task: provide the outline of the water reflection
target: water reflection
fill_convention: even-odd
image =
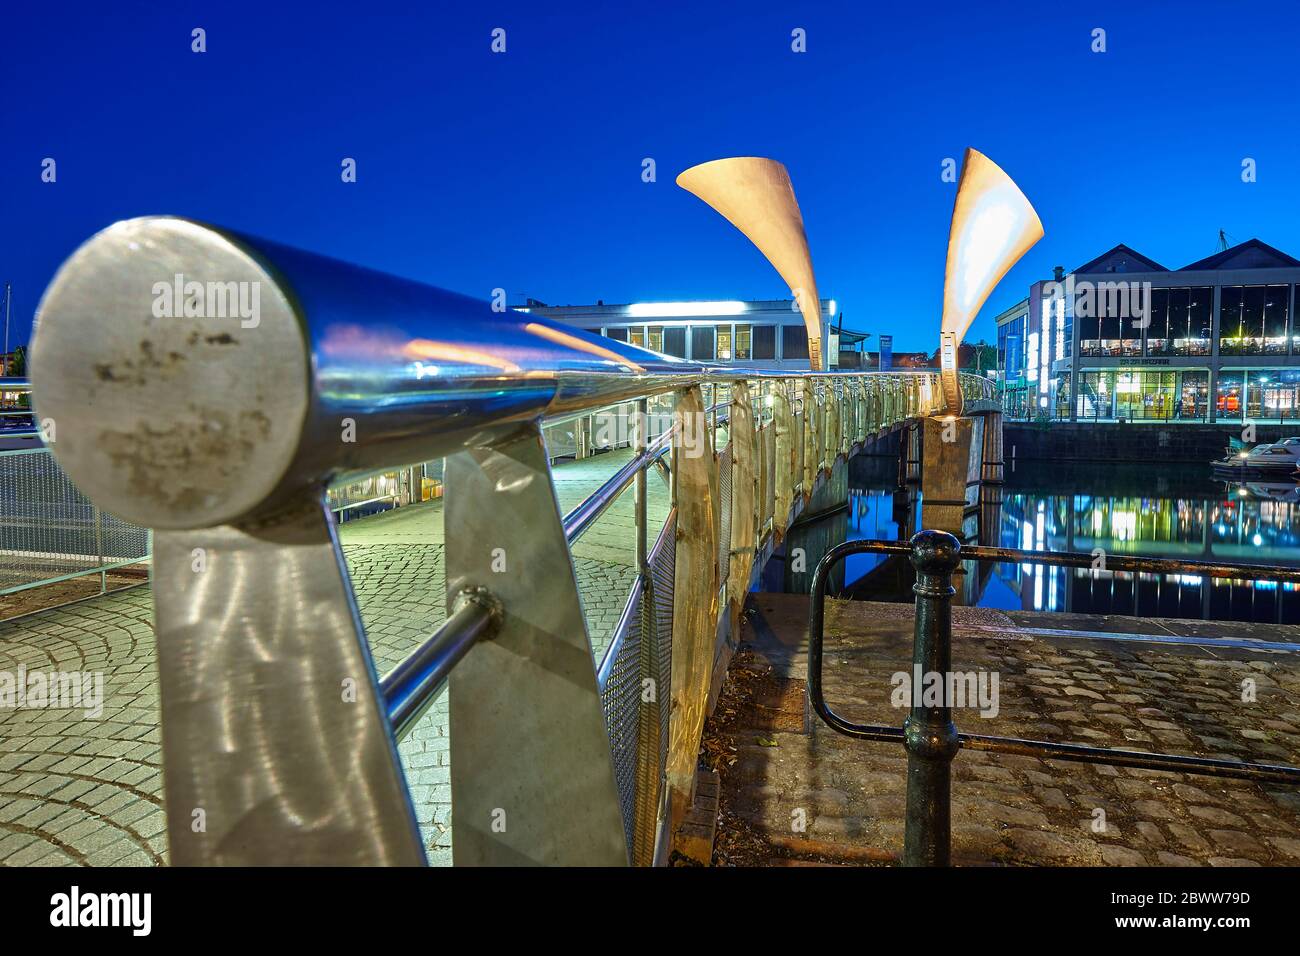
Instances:
[[[1163,575],[1110,571],[1104,568],[1105,555],[1136,555],[1242,564],[1273,564],[1300,567],[1300,495],[1294,482],[1257,482],[1235,485],[1213,480],[1205,469],[1192,465],[1053,466],[1020,464],[1013,472],[1009,467],[999,504],[995,497],[968,520],[967,538],[972,542],[1029,550],[1093,553],[1095,569],[1069,569],[1030,564],[968,565],[962,600],[983,607],[1018,610],[1300,623],[1300,586],[1266,581],[1204,579],[1195,575]],[[916,488],[898,488],[896,460],[860,458],[849,464],[843,508],[827,520],[792,529],[787,549],[806,548],[806,574],[792,573],[790,562],[763,586],[806,593],[813,566],[829,546],[846,539],[904,539],[918,529],[919,497]],[[906,561],[859,554],[845,562],[842,580],[832,584],[851,597],[911,602],[912,575]]]

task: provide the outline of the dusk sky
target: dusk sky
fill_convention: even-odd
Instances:
[[[2,93],[0,279],[14,283],[13,344],[25,342],[37,300],[62,260],[95,231],[120,218],[163,212],[196,218],[484,298],[496,287],[553,304],[784,297],[789,291],[759,252],[716,213],[672,182],[681,168],[725,156],[766,155],[786,163],[803,211],[821,292],[838,300],[849,328],[894,335],[896,351],[937,345],[946,236],[956,185],[941,181],[942,160],[976,146],[1013,176],[1040,213],[1047,235],[996,289],[967,339],[993,338],[993,317],[1059,264],[1071,269],[1122,241],[1172,269],[1215,252],[1221,227],[1236,242],[1254,237],[1300,256],[1300,119],[1293,107],[1300,82],[1300,16],[1290,3],[1038,3],[796,4],[792,3],[549,5],[444,5],[316,4],[310,14],[225,2],[10,7],[0,41]],[[342,158],[357,159],[357,183],[341,182]],[[491,53],[491,30],[506,29],[507,53]],[[207,53],[190,52],[194,27],[207,30]],[[42,159],[57,161],[57,182],[41,182]],[[656,160],[658,182],[642,182],[642,159]],[[790,50],[794,28],[806,29],[807,53]],[[1106,30],[1106,53],[1091,52],[1093,28]],[[1257,163],[1257,182],[1241,181],[1246,157]]]

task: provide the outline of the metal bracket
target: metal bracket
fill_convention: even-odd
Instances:
[[[324,496],[264,521],[189,531],[156,531],[153,573],[168,837],[173,865],[422,865],[426,858],[345,565]]]
[[[449,681],[453,847],[455,865],[627,865],[628,852],[592,652],[540,428],[533,423],[499,438],[491,447],[471,448],[446,459],[445,550],[449,596],[473,587],[488,587],[503,607],[502,625],[492,641],[478,643],[455,668]]]

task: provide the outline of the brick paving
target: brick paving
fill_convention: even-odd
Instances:
[[[1300,764],[1300,656],[1277,651],[1044,636],[1012,614],[956,607],[953,668],[999,673],[999,712],[987,720],[971,710],[954,711],[958,729],[971,732],[1274,763]],[[1300,793],[1280,785],[964,751],[953,762],[953,858],[964,863],[1123,866],[1300,865]],[[706,734],[706,751],[722,774],[723,827],[716,862],[881,861],[902,850],[906,757],[901,745],[851,740],[804,712],[806,600],[800,596],[763,594],[753,599],[760,613],[746,622],[743,647]],[[851,721],[899,726],[907,713],[891,705],[892,674],[910,669],[911,607],[835,601],[828,605],[824,687],[829,706]],[[1300,628],[1241,624],[1237,629],[1267,641],[1299,643]],[[1160,634],[1162,622],[1130,620],[1130,627]],[[1054,616],[1052,628],[1066,627],[1065,616]],[[792,721],[789,700],[799,701]]]
[[[150,591],[146,586],[0,623],[0,672],[66,670],[104,673],[104,713],[93,719],[78,711],[33,708],[0,710],[0,865],[158,865],[167,862],[167,847],[161,797],[160,740]],[[445,619],[441,501],[433,501],[342,524],[339,534],[378,672],[385,673]],[[604,654],[635,573],[632,495],[626,493],[574,547],[574,562],[596,661]],[[451,841],[449,747],[446,692],[398,747],[432,863],[449,865]],[[559,466],[554,473],[562,511],[571,509],[628,459],[625,451]],[[647,510],[652,528],[662,525],[668,511],[668,488],[658,476],[650,475]]]

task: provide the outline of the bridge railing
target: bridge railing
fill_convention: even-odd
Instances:
[[[394,743],[448,684],[454,859],[459,864],[652,862],[689,806],[718,639],[734,628],[758,564],[837,462],[884,432],[944,407],[937,373],[779,373],[680,362],[550,321],[186,220],[150,218],[120,222],[88,241],[60,270],[42,302],[31,355],[37,417],[59,428],[52,450],[65,470],[104,509],[154,531],[153,578],[169,840],[174,864],[322,863],[417,864],[426,861],[416,816]],[[446,621],[382,682],[374,671],[326,489],[443,459]],[[606,653],[594,660],[569,546],[627,488],[635,488],[635,582]],[[636,401],[633,463],[568,517],[559,513],[544,430],[547,422]],[[647,485],[651,469],[670,478],[671,507],[662,530],[647,527]],[[990,382],[963,377],[968,410],[995,412]],[[671,429],[654,436],[646,412],[655,400],[671,406]]]

